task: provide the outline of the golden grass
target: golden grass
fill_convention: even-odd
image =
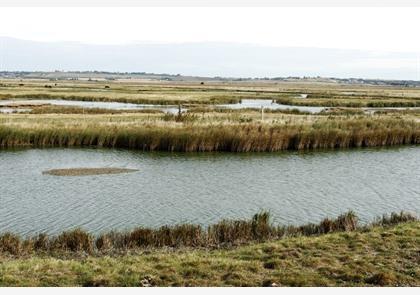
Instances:
[[[67,121],[63,124],[54,120],[49,120],[48,116],[42,121],[29,124],[26,115],[19,115],[17,120],[11,119],[0,125],[0,146],[5,147],[31,146],[36,147],[57,147],[87,146],[136,149],[147,151],[173,151],[196,152],[226,151],[231,152],[271,152],[285,150],[304,150],[330,148],[372,147],[420,143],[420,126],[418,122],[395,118],[386,118],[378,117],[371,118],[363,117],[331,119],[326,118],[312,122],[288,124],[288,122],[267,124],[262,122],[250,123],[225,122],[183,123],[159,120],[163,118],[152,114],[150,118],[155,118],[155,123],[148,124],[143,121],[120,121],[112,122],[113,118],[125,118],[123,117],[103,117],[104,121],[93,119],[86,121]]]

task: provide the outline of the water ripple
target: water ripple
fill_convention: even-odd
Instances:
[[[34,234],[40,232],[56,233],[79,226],[96,233],[112,229],[127,229],[137,226],[156,226],[185,222],[190,222],[205,225],[216,222],[224,218],[248,218],[259,210],[268,209],[273,215],[275,223],[296,224],[318,221],[325,216],[334,216],[350,209],[354,209],[364,222],[376,216],[393,211],[408,210],[420,214],[420,147],[410,147],[386,149],[371,149],[306,153],[290,152],[266,154],[189,154],[147,153],[122,150],[92,149],[50,149],[0,150],[0,232],[11,231],[23,234]],[[76,167],[122,167],[140,170],[129,174],[74,177],[61,177],[43,175],[42,171],[55,168],[71,168]]]

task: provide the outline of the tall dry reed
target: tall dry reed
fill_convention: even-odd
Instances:
[[[69,127],[53,126],[36,127],[0,126],[0,147],[18,147],[22,146],[41,147],[80,147],[84,146],[137,149],[147,151],[209,152],[216,151],[239,152],[271,152],[285,150],[305,150],[331,148],[371,147],[410,144],[420,144],[420,126],[418,122],[395,119],[385,119],[361,118],[344,120],[329,120],[318,123],[297,125],[272,125],[257,123],[250,123],[230,125],[206,125],[186,124],[164,127],[157,125],[145,125],[136,127],[128,126],[78,125]]]

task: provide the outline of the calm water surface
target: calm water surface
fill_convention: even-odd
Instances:
[[[178,106],[172,105],[136,104],[132,103],[112,102],[88,101],[67,100],[55,99],[23,99],[21,100],[0,100],[0,113],[30,112],[33,109],[27,108],[10,108],[15,105],[25,106],[49,104],[49,105],[73,107],[106,109],[117,110],[135,110],[156,109],[167,113],[178,114]],[[298,110],[303,112],[307,112],[315,114],[330,109],[330,107],[316,106],[303,106],[279,104],[269,99],[242,99],[240,103],[230,104],[224,104],[208,105],[216,108],[233,109],[239,110],[242,109],[261,109],[261,108],[273,110]],[[369,113],[372,113],[379,110],[411,110],[420,109],[420,107],[388,107],[368,108],[366,107],[361,109]],[[187,112],[188,108],[182,107],[182,112]],[[300,98],[306,98],[305,94],[301,94]]]
[[[242,99],[240,103],[232,104],[216,105],[216,107],[232,109],[243,109],[256,108],[260,109],[261,108],[275,110],[290,110],[294,109],[305,112],[314,113],[319,113],[327,109],[326,107],[308,106],[301,106],[291,105],[279,104],[272,100],[262,99]]]
[[[165,112],[174,113],[178,112],[178,107],[176,106],[159,105],[149,104],[136,104],[132,103],[112,102],[88,101],[67,100],[55,99],[24,99],[20,100],[0,100],[0,112],[9,113],[11,109],[10,106],[23,105],[41,105],[45,104],[58,106],[77,107],[92,109],[93,108],[116,110],[133,110],[156,109],[161,110]],[[25,111],[31,111],[31,109],[26,108]],[[16,108],[13,110],[18,111]]]
[[[96,233],[111,229],[128,229],[138,225],[155,226],[185,222],[191,222],[205,225],[216,222],[223,218],[247,218],[262,209],[270,210],[276,223],[295,224],[318,221],[325,216],[334,216],[350,209],[354,210],[365,222],[383,213],[404,210],[420,213],[420,146],[390,149],[370,149],[308,153],[289,152],[266,154],[192,154],[146,153],[134,151],[105,149],[52,149],[0,150],[0,232],[9,231],[31,235],[40,232],[54,233],[79,226]],[[76,167],[117,167],[134,168],[140,171],[126,174],[73,177],[62,177],[42,174],[43,170]]]
[[[132,103],[110,102],[88,101],[67,100],[55,99],[35,99],[31,100],[25,99],[23,100],[0,100],[0,112],[8,112],[5,107],[16,105],[31,105],[36,104],[40,105],[45,104],[60,106],[67,106],[87,108],[94,108],[118,110],[129,110],[158,109],[170,113],[178,113],[178,106],[155,105],[151,104],[136,104]],[[213,105],[217,108],[237,109],[262,108],[275,110],[280,109],[285,110],[296,109],[307,112],[314,113],[318,113],[326,109],[325,107],[317,107],[299,106],[278,104],[271,100],[263,99],[242,99],[240,103],[232,104],[227,104]],[[182,111],[188,111],[184,107]],[[31,109],[26,109],[27,111],[31,111]]]

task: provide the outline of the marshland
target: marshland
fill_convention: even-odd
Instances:
[[[255,82],[179,82],[133,81],[121,79],[121,81],[75,81],[23,80],[9,79],[0,81],[0,97],[3,101],[3,107],[27,108],[33,99],[42,99],[43,103],[33,104],[28,114],[0,114],[0,145],[4,147],[21,146],[99,146],[170,151],[229,151],[233,152],[274,151],[293,149],[343,148],[415,144],[419,143],[419,117],[420,111],[416,108],[420,99],[419,91],[414,88],[319,83]],[[67,100],[131,104],[150,104],[150,108],[142,109],[104,106],[100,108],[70,105],[66,106]],[[287,99],[289,108],[270,109],[270,103],[261,104],[267,108],[221,108],[216,106],[233,105],[248,100],[275,102]],[[315,113],[296,110],[296,106],[324,106],[326,108]],[[63,101],[62,105],[48,105],[48,99]],[[361,108],[377,106],[373,113]],[[171,106],[169,113],[160,107]],[[22,104],[22,99],[27,100],[27,104]],[[13,106],[14,100],[20,102]]]
[[[416,217],[420,212],[420,148],[420,89],[413,87],[317,82],[253,81],[165,81],[122,79],[113,80],[3,79],[0,83],[0,198],[0,285],[332,285],[419,285],[418,249],[419,223]],[[122,174],[90,173],[95,171],[130,171]],[[47,270],[41,277],[32,270],[40,266]],[[118,271],[128,266],[132,271],[119,276]],[[61,176],[44,172],[61,171]]]

